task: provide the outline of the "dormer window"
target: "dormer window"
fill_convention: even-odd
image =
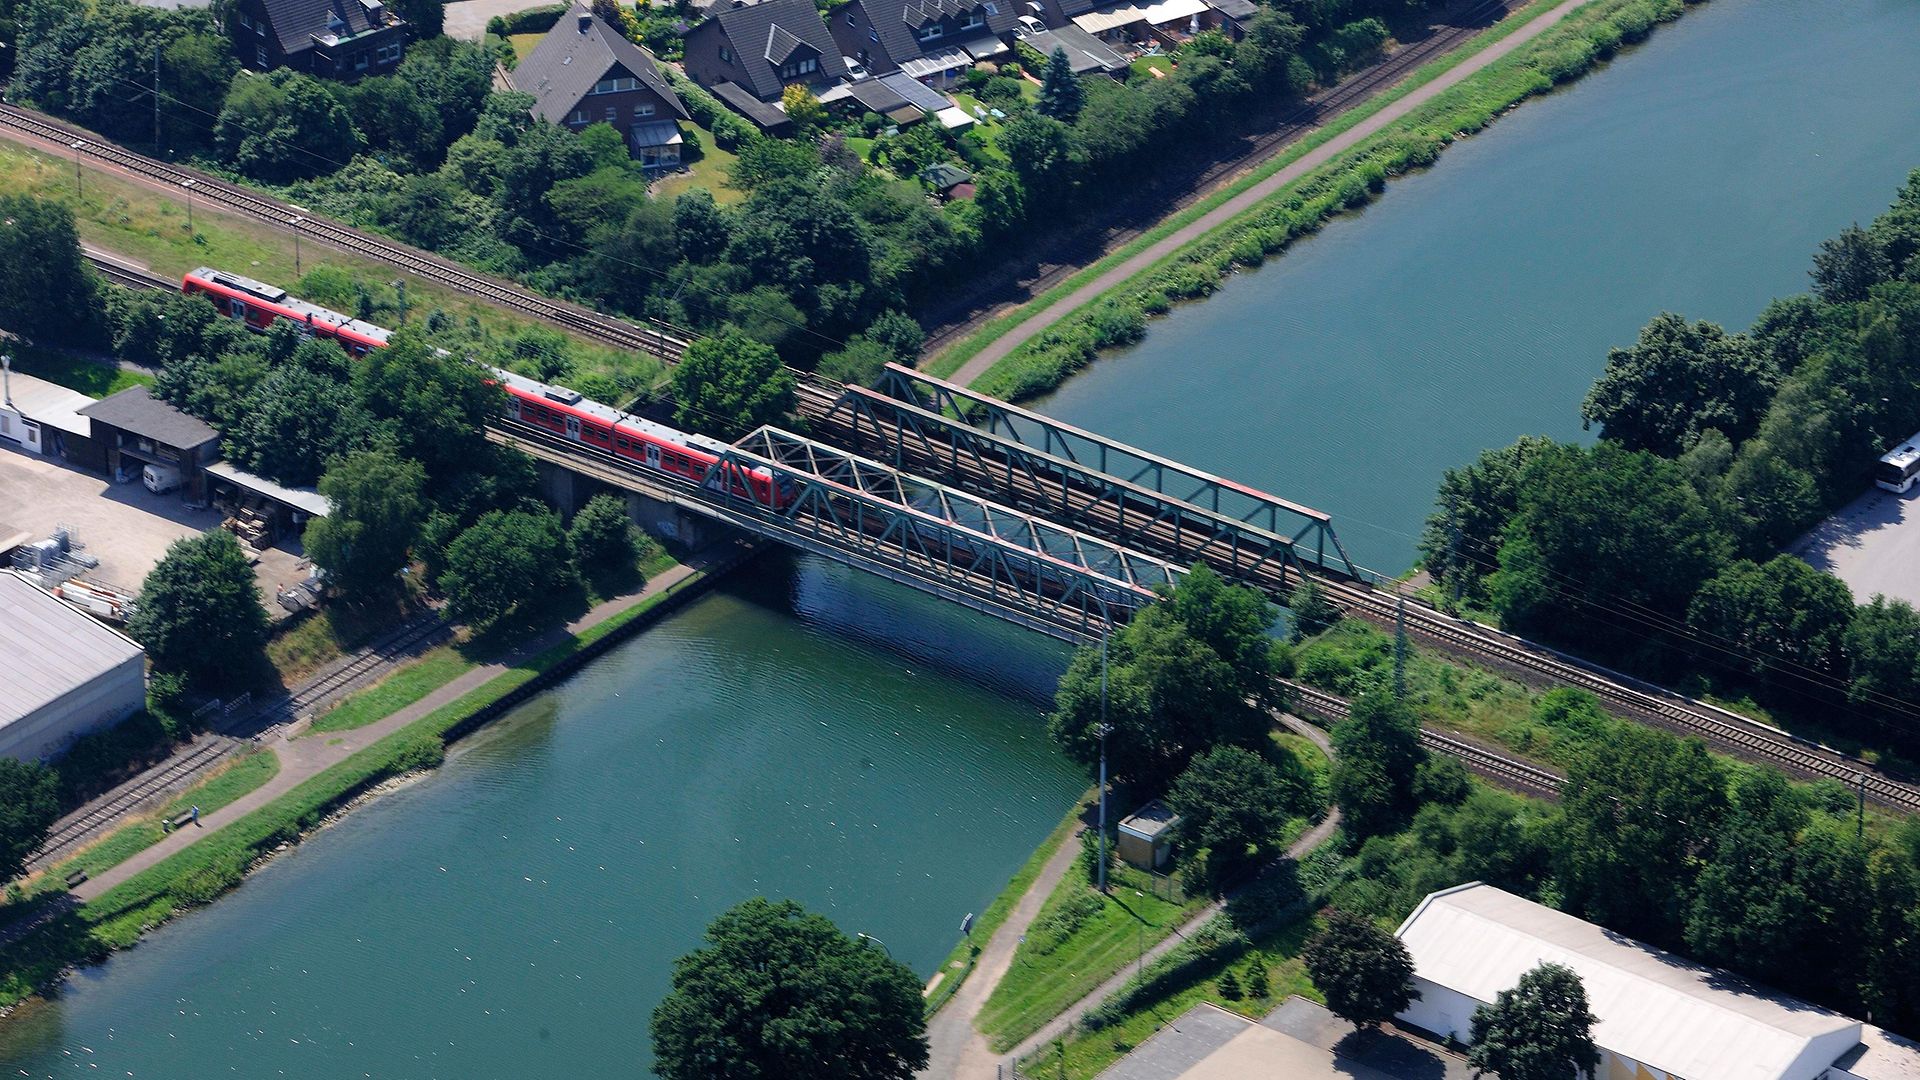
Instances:
[[[935,40],[944,35],[944,28],[940,23],[934,22],[920,28],[916,32],[916,39],[923,43]]]
[[[807,57],[783,66],[780,70],[780,75],[783,80],[790,80],[817,72],[819,68],[819,62],[817,57]]]
[[[337,12],[329,11],[327,18],[327,28],[330,33],[338,34],[342,32],[346,29],[346,25]]]
[[[596,94],[605,94],[631,91],[639,88],[639,79],[632,77],[621,77],[600,80],[591,93]]]
[[[967,14],[960,29],[965,30],[977,29],[985,25],[985,16],[977,9]]]

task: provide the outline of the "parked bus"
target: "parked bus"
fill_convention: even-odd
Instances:
[[[1877,486],[1886,490],[1899,493],[1906,493],[1920,475],[1920,433],[1916,433],[1880,458],[1874,474]]]

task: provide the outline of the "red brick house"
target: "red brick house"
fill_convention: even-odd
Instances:
[[[626,138],[630,154],[649,169],[677,167],[683,138],[676,122],[690,118],[684,104],[662,77],[651,55],[591,14],[587,6],[577,3],[508,76],[513,88],[534,96],[533,116],[578,131],[595,123],[608,123]]]

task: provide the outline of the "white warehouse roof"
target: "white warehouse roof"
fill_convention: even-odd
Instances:
[[[1722,971],[1707,968],[1510,893],[1477,882],[1429,895],[1400,927],[1399,935],[1412,956],[1418,977],[1481,1002],[1490,1002],[1543,961],[1564,965],[1580,975],[1597,1021],[1593,1037],[1600,1047],[1672,1075],[1727,1080],[1772,1080],[1815,1076],[1855,1050],[1866,1037],[1885,1034],[1857,1020],[1744,983]],[[1903,1046],[1871,1045],[1872,1076],[1898,1076],[1918,1060]]]
[[[0,730],[144,654],[141,645],[38,587],[13,570],[0,570]]]

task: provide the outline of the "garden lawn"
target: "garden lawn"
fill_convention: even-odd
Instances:
[[[453,646],[440,646],[387,676],[374,686],[351,695],[312,721],[306,735],[349,730],[365,726],[417,701],[474,667],[475,663]]]
[[[9,348],[13,370],[99,398],[138,385],[152,385],[155,377],[145,373],[127,371],[65,352],[41,349],[16,341]]]
[[[1077,870],[1061,880],[1016,952],[1010,967],[983,1007],[977,1025],[999,1053],[1017,1044],[1170,934],[1177,925],[1208,902],[1204,896],[1177,903],[1155,896],[1146,874],[1124,864],[1110,875],[1111,895],[1099,895]]]
[[[702,158],[690,165],[688,171],[669,174],[654,182],[652,189],[655,197],[669,201],[695,187],[707,188],[718,205],[736,205],[744,201],[747,193],[733,186],[731,178],[733,165],[738,160],[737,155],[719,146],[712,132],[689,121],[682,122],[699,130],[702,147]]]

